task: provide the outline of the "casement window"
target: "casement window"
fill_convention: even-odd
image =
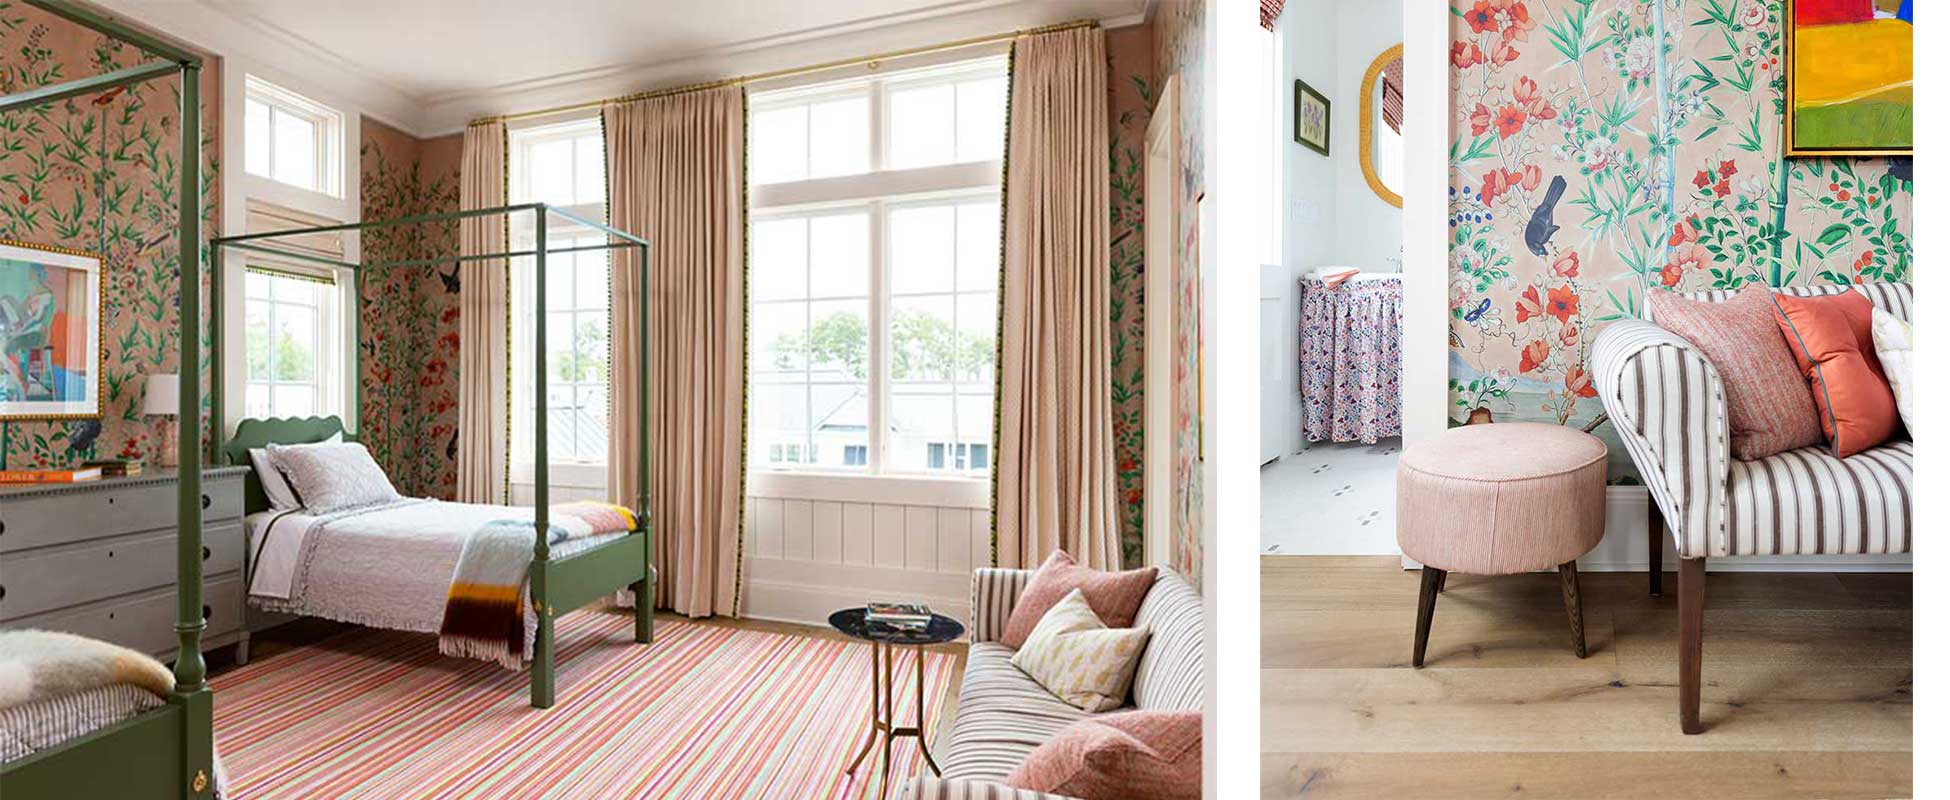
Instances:
[[[518,474],[531,473],[534,449],[534,337],[538,325],[546,325],[548,449],[550,464],[579,465],[600,472],[607,461],[609,421],[609,251],[590,250],[571,253],[552,253],[546,261],[546,316],[538,321],[535,308],[535,279],[533,258],[511,258],[510,291],[512,326],[510,404],[512,445],[511,454]],[[514,130],[509,133],[509,189],[511,203],[547,202],[592,220],[606,220],[606,176],[600,120],[584,119]],[[550,250],[602,244],[606,237],[556,215],[548,215]],[[509,239],[513,249],[533,248],[533,214],[521,213],[509,215]],[[583,483],[576,475],[560,475],[568,486]]]
[[[327,106],[253,76],[246,76],[244,117],[245,137],[245,172],[291,186],[339,198],[343,197],[341,152],[345,126],[343,115]]]
[[[259,419],[340,414],[342,347],[341,291],[333,274],[247,265],[244,282],[244,415]]]
[[[1006,60],[991,58],[752,94],[749,107],[750,190],[749,283],[750,464],[753,470],[809,470],[876,475],[986,476],[993,422],[1000,228],[1001,161],[1006,110]]]

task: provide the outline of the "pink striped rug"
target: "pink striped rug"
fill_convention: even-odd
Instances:
[[[359,629],[216,676],[216,737],[235,798],[852,798],[880,796],[878,763],[851,781],[841,772],[865,740],[871,703],[868,644],[659,619],[654,645],[631,644],[632,617],[615,611],[588,609],[558,622],[557,704],[547,712],[529,708],[526,676],[483,662],[440,656],[432,635]],[[926,659],[928,727],[932,730],[949,691],[954,657],[931,651]],[[895,666],[898,720],[912,719],[914,663],[904,647]],[[894,747],[894,787],[923,767],[911,738]]]

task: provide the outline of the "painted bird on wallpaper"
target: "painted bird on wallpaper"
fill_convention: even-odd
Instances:
[[[455,263],[453,273],[441,272],[436,271],[442,282],[445,294],[458,294],[460,290],[460,263]]]
[[[1559,229],[1553,220],[1555,208],[1566,188],[1566,179],[1560,175],[1552,178],[1545,197],[1533,214],[1525,230],[1524,237],[1526,245],[1533,254],[1543,257],[1548,255],[1546,245]]]

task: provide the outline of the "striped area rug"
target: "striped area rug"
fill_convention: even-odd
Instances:
[[[842,771],[866,739],[871,702],[869,644],[658,619],[654,645],[634,645],[628,613],[587,609],[558,621],[557,704],[546,712],[529,707],[526,676],[484,662],[440,656],[433,636],[360,628],[214,677],[217,741],[235,798],[852,798],[880,796],[878,763],[862,764],[855,780]],[[926,658],[928,729],[933,730],[950,689],[954,656],[931,651]],[[913,651],[903,647],[896,665],[897,720],[913,719]],[[923,766],[912,739],[902,739],[893,750],[893,790]]]

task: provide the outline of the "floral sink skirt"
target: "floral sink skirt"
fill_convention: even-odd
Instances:
[[[1382,438],[1401,435],[1401,323],[1402,286],[1399,275],[1359,275],[1332,289],[1312,276],[1301,279],[1300,352],[1299,374],[1303,403],[1303,434],[1308,442],[1324,441],[1373,443]]]

